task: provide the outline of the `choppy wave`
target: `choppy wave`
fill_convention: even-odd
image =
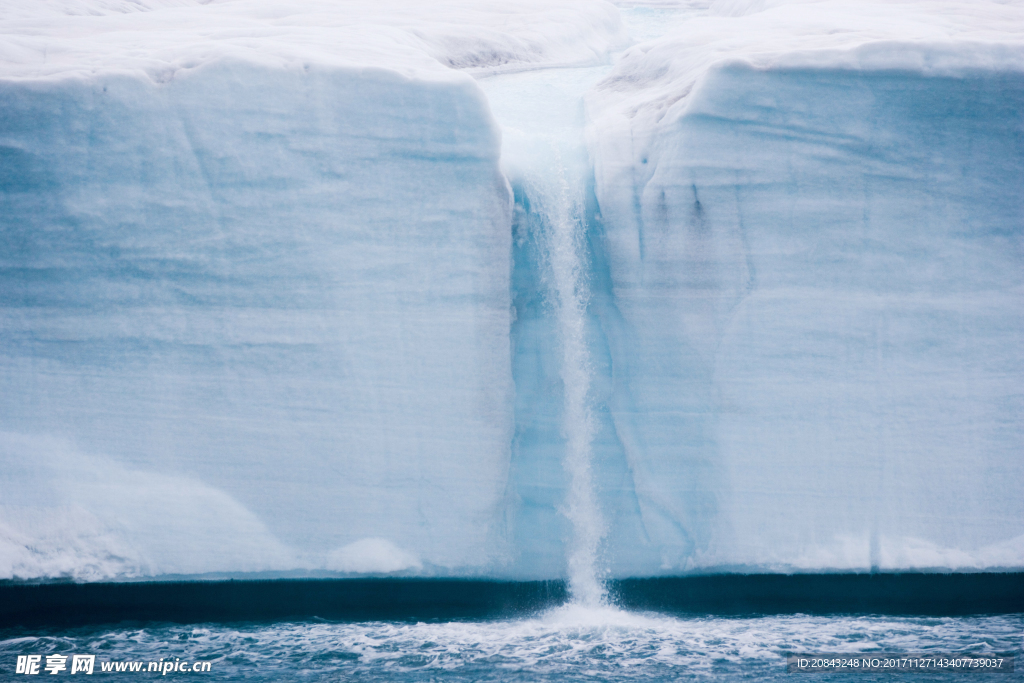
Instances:
[[[526,619],[424,623],[378,622],[350,623],[307,622],[297,623],[96,628],[44,633],[28,637],[8,631],[0,643],[0,668],[13,673],[16,654],[96,654],[99,661],[178,659],[212,661],[212,670],[204,680],[257,680],[530,681],[645,681],[708,678],[731,680],[786,676],[784,657],[791,652],[938,652],[1021,653],[1024,636],[1024,614],[985,617],[947,618],[773,616],[756,618],[677,618],[657,614],[566,606]]]

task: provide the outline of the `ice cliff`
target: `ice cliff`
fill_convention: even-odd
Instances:
[[[700,16],[665,25],[663,37],[631,46],[617,8],[600,0],[442,3],[250,0],[0,0],[0,577],[69,576],[80,579],[215,572],[386,573],[544,577],[564,575],[584,480],[596,506],[597,571],[617,575],[746,570],[1024,567],[1024,360],[1024,7],[998,2],[716,2]],[[535,72],[580,73],[603,68],[566,122],[505,120],[491,83]],[[535,146],[544,137],[580,139],[580,149]],[[510,80],[505,102],[537,92]],[[564,459],[580,447],[587,477]]]
[[[501,540],[494,531],[508,462],[513,388],[509,359],[510,190],[499,168],[499,133],[475,80],[451,66],[491,69],[592,60],[623,35],[614,7],[573,3],[523,3],[499,11],[471,4],[227,2],[32,3],[5,5],[0,110],[3,162],[1,275],[3,480],[0,576],[137,574],[313,568],[389,571],[419,566],[420,558],[446,569],[477,571],[492,564]]]
[[[1024,338],[1024,117],[1024,7],[1013,3],[891,2],[722,2],[659,40],[633,47],[589,96],[596,199],[601,209],[610,303],[600,318],[609,343],[614,386],[607,404],[631,471],[642,519],[663,567],[950,567],[1019,566],[1024,558],[1024,461],[1015,455],[1024,441],[1021,343]]]

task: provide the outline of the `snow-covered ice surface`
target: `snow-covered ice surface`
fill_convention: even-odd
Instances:
[[[587,681],[792,680],[784,662],[788,653],[942,653],[1015,654],[1020,662],[1024,618],[1019,615],[964,618],[815,617],[801,615],[752,618],[675,618],[663,615],[566,607],[525,619],[478,622],[420,623],[367,622],[354,624],[308,623],[230,626],[200,625],[139,628],[86,628],[25,636],[0,631],[0,656],[13,663],[16,654],[97,653],[96,674],[102,661],[210,661],[206,680],[284,680],[335,681],[344,678],[397,681]],[[892,674],[856,673],[857,681],[891,681]],[[947,680],[951,674],[918,674],[913,680]]]
[[[226,60],[240,60],[267,68],[346,67],[373,67],[421,80],[466,81],[455,69],[485,72],[589,63],[602,60],[610,49],[624,45],[621,21],[611,4],[584,0],[521,0],[511,4],[463,0],[423,3],[412,0],[302,0],[84,0],[0,0],[3,36],[1,75],[8,77],[35,79],[66,75],[95,76],[104,73],[143,74],[161,83],[208,64]]]
[[[623,2],[618,9],[600,0],[442,3],[251,0],[0,0],[0,577],[70,576],[75,578],[273,571],[484,575],[528,577],[624,575],[717,569],[1024,568],[1024,398],[1024,282],[1024,8],[1017,2]]]

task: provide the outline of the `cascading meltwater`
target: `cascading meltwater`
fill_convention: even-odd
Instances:
[[[589,239],[586,188],[592,170],[584,139],[583,95],[606,70],[604,66],[509,75],[481,81],[493,111],[503,127],[502,166],[515,191],[517,208],[513,285],[517,306],[519,357],[539,372],[523,372],[522,377],[542,376],[541,381],[517,385],[517,392],[524,400],[522,416],[517,416],[517,439],[530,443],[519,451],[520,480],[513,479],[514,500],[518,500],[518,534],[535,540],[546,536],[544,556],[529,558],[550,568],[551,572],[566,571],[572,605],[591,608],[607,606],[607,592],[602,580],[601,549],[608,532],[594,466],[595,444],[600,427],[595,405],[594,331],[592,327]],[[565,475],[558,490],[536,484],[533,472],[546,471],[554,478],[559,468]]]
[[[570,477],[564,512],[571,522],[573,535],[566,550],[570,593],[574,602],[588,606],[597,606],[605,603],[606,591],[599,577],[597,564],[599,547],[604,533],[604,526],[597,499],[592,467],[595,426],[590,401],[592,367],[586,337],[586,313],[589,297],[586,262],[586,223],[580,184],[570,185],[564,165],[559,157],[556,164],[558,187],[547,200],[539,203],[546,214],[549,267],[551,272],[550,295],[555,308],[561,353],[561,375],[563,386],[563,431],[565,438],[564,467]]]

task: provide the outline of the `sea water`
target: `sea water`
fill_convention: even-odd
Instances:
[[[28,637],[9,631],[0,634],[0,680],[19,679],[13,674],[17,655],[58,653],[97,655],[94,676],[123,680],[147,679],[161,674],[102,673],[101,662],[144,662],[143,671],[150,662],[210,662],[209,672],[166,674],[191,680],[312,681],[591,681],[770,680],[804,676],[786,672],[786,656],[791,653],[968,653],[1021,655],[1024,642],[1024,614],[951,618],[919,618],[872,616],[764,616],[744,618],[700,617],[679,618],[663,614],[628,612],[609,607],[593,609],[568,605],[522,619],[428,623],[380,622],[350,623],[307,622],[221,625],[208,624],[93,627],[39,633]],[[909,674],[914,681],[946,680],[959,674]],[[888,680],[891,674],[852,674],[859,681]],[[847,680],[851,674],[812,674],[814,680]],[[1020,672],[996,677],[1005,681],[1023,678]]]

